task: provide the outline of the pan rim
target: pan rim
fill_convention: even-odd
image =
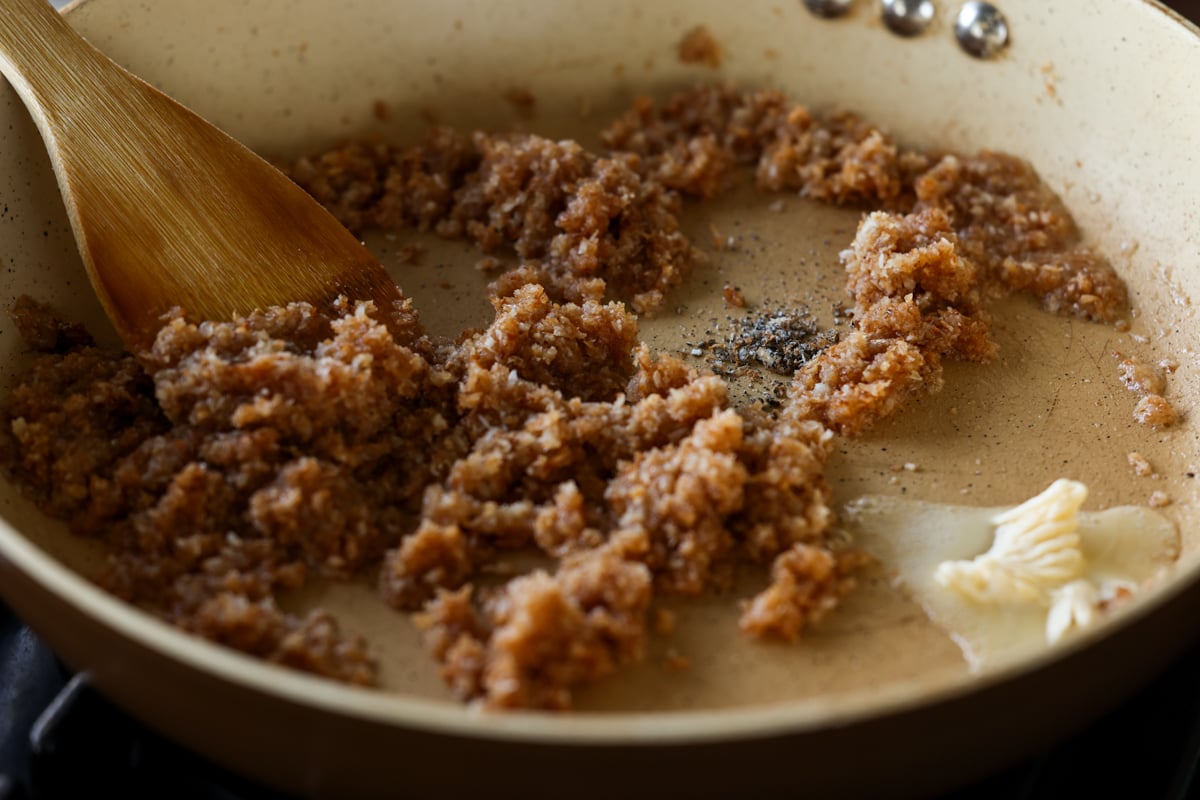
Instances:
[[[1121,613],[1063,645],[981,675],[965,674],[930,688],[917,679],[898,680],[881,686],[771,705],[759,705],[722,709],[580,714],[528,711],[485,711],[475,707],[343,684],[265,662],[184,632],[107,593],[29,541],[7,523],[0,523],[0,558],[77,611],[139,646],[167,657],[188,668],[236,686],[312,710],[366,722],[470,738],[568,745],[674,745],[815,733],[949,702],[1020,678],[1068,657],[1150,616],[1200,579],[1200,558],[1168,585],[1130,605]]]

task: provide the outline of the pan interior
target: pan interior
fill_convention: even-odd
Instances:
[[[1195,572],[1197,447],[1191,423],[1158,433],[1133,423],[1134,397],[1119,384],[1114,353],[1180,362],[1168,394],[1185,411],[1195,394],[1195,256],[1181,233],[1197,222],[1186,187],[1196,185],[1200,168],[1182,148],[1183,109],[1168,110],[1138,159],[1123,159],[1126,141],[1145,141],[1132,85],[1107,63],[1090,71],[1083,54],[1042,57],[1055,39],[1037,3],[1013,3],[1008,16],[1020,37],[1006,58],[992,64],[966,60],[943,30],[918,43],[896,40],[863,13],[838,23],[819,23],[798,4],[748,16],[714,3],[629,4],[605,14],[585,3],[521,2],[502,14],[483,2],[398,8],[391,2],[366,2],[339,13],[311,0],[301,14],[280,1],[256,6],[181,0],[168,11],[92,0],[70,17],[96,44],[266,154],[291,155],[369,132],[412,142],[429,113],[457,127],[523,128],[594,145],[596,131],[639,91],[659,95],[695,81],[734,78],[747,85],[780,87],[818,108],[851,107],[911,144],[964,149],[998,147],[1031,159],[1076,215],[1089,241],[1103,247],[1130,286],[1136,313],[1129,332],[1052,316],[1017,298],[994,308],[1000,356],[991,366],[948,365],[945,389],[840,447],[829,468],[838,504],[875,492],[981,506],[1018,503],[1063,476],[1090,486],[1089,508],[1145,503],[1154,490],[1174,499],[1164,511],[1182,531],[1181,577]],[[897,588],[883,564],[867,570],[855,595],[796,646],[746,642],[737,632],[738,598],[756,591],[764,576],[742,575],[737,593],[675,604],[680,626],[671,637],[654,639],[645,663],[579,693],[585,711],[713,709],[777,704],[907,682],[919,693],[968,679],[959,649]],[[669,301],[665,313],[642,322],[643,337],[657,349],[685,353],[742,312],[726,307],[721,287],[736,284],[751,304],[801,304],[832,325],[831,306],[845,299],[838,253],[852,238],[860,213],[789,196],[759,194],[747,185],[717,201],[688,204],[684,224],[696,242],[729,241]],[[31,293],[100,331],[106,327],[77,260],[50,168],[31,124],[7,88],[0,98],[0,175],[16,176],[0,185],[0,259],[9,276],[0,301]],[[414,233],[367,240],[436,332],[450,333],[489,321],[474,249]],[[287,601],[297,607],[323,605],[371,640],[381,657],[383,687],[403,696],[450,700],[408,619],[386,609],[366,583],[316,585]],[[94,573],[102,555],[92,543],[65,535],[6,485],[0,486],[0,512],[10,527],[83,575]],[[679,64],[673,48],[684,32],[702,21],[727,50],[720,72]],[[1097,15],[1126,26],[1128,49],[1163,33],[1131,3]],[[24,357],[10,324],[0,325],[0,388],[7,389]],[[513,87],[531,91],[538,100],[532,119],[519,116],[502,95]],[[1125,456],[1136,449],[1154,463],[1159,479],[1133,478]],[[1100,112],[1115,102],[1136,110],[1102,130]],[[426,250],[417,265],[400,264],[399,249],[416,242]],[[669,653],[688,657],[691,668],[677,673],[662,666]],[[1170,45],[1196,57],[1194,42],[1175,31]],[[1161,92],[1177,89],[1178,76],[1163,74]],[[739,385],[741,397],[755,397],[762,385]],[[386,121],[373,112],[381,100],[392,110]]]

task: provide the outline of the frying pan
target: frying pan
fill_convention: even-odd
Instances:
[[[511,0],[505,3],[284,0],[174,0],[170,3],[89,0],[71,8],[70,22],[101,49],[261,152],[287,157],[367,133],[414,141],[430,117],[458,127],[523,128],[591,143],[607,118],[639,93],[662,94],[697,81],[723,79],[780,88],[815,109],[855,109],[907,143],[947,150],[1001,149],[1027,157],[1073,210],[1087,241],[1108,253],[1130,287],[1135,312],[1129,332],[1048,315],[1018,299],[995,308],[1001,357],[989,366],[949,365],[945,389],[840,448],[829,469],[838,503],[873,492],[989,506],[1022,501],[1061,476],[1086,481],[1090,508],[1144,502],[1155,489],[1173,498],[1165,512],[1180,528],[1182,556],[1161,585],[1066,644],[983,674],[971,674],[953,643],[876,566],[846,604],[795,647],[752,644],[738,638],[734,597],[712,597],[680,607],[680,627],[668,642],[656,642],[645,664],[581,692],[572,714],[492,713],[461,707],[448,698],[407,619],[384,609],[367,585],[319,585],[286,602],[325,605],[371,639],[381,659],[383,690],[355,689],[283,670],[186,636],[111,598],[88,582],[104,554],[44,518],[9,485],[0,486],[0,595],[65,659],[126,710],[185,745],[236,770],[283,789],[326,797],[416,796],[486,790],[490,795],[810,795],[914,794],[952,787],[1060,738],[1118,702],[1190,642],[1200,619],[1199,440],[1187,413],[1200,393],[1197,247],[1199,169],[1194,143],[1200,97],[1200,38],[1172,12],[1147,0],[999,0],[1011,31],[1011,46],[989,61],[964,55],[951,33],[956,4],[939,1],[933,27],[915,38],[896,37],[865,0],[846,18],[823,21],[797,2]],[[837,252],[852,237],[858,213],[740,190],[725,199],[688,207],[688,227],[702,242],[712,227],[736,240],[678,292],[677,310],[643,322],[644,338],[675,351],[710,320],[725,315],[719,287],[734,281],[752,303],[808,298],[815,308],[842,298]],[[0,304],[30,293],[115,342],[85,278],[41,142],[13,92],[0,88]],[[430,240],[418,265],[399,264],[403,236],[368,239],[437,331],[487,321],[472,250]],[[1179,361],[1168,392],[1186,418],[1170,431],[1151,431],[1132,422],[1133,397],[1119,385],[1113,353]],[[723,47],[720,69],[678,61],[677,43],[696,24],[705,24]],[[0,324],[0,389],[7,389],[27,359],[11,325]],[[1125,461],[1132,449],[1150,458],[1161,478],[1135,478]],[[691,658],[692,669],[668,675],[658,659],[668,646]],[[537,99],[532,117],[503,98],[516,89]]]

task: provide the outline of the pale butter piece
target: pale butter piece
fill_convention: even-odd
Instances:
[[[980,603],[1036,603],[1049,604],[1051,592],[1075,580],[1083,573],[1084,561],[1080,546],[1078,513],[1088,494],[1087,486],[1078,482],[1060,478],[1040,494],[1017,507],[995,516],[992,521],[997,526],[991,549],[971,560],[946,561],[938,565],[934,577],[940,584]]]
[[[1052,644],[1062,639],[1067,632],[1073,629],[1082,629],[1092,624],[1096,617],[1097,608],[1100,602],[1098,589],[1090,582],[1085,580],[1076,580],[1054,591],[1046,621],[1046,637],[1048,642]]]
[[[1032,502],[1045,499],[1045,493],[1015,508],[990,508],[938,504],[894,496],[867,496],[849,504],[842,521],[850,537],[895,572],[900,583],[934,621],[955,640],[972,671],[988,670],[1021,660],[1076,631],[1100,624],[1122,601],[1159,583],[1180,554],[1179,534],[1174,524],[1154,509],[1126,506],[1095,512],[1076,510],[1079,562],[1069,555],[1071,537],[1057,538],[1064,530],[1038,526],[1028,538],[996,530],[1032,509],[1043,522],[1050,522],[1066,507]],[[984,580],[970,590],[977,596],[1039,596],[1039,600],[980,602],[942,584],[936,574],[944,562],[972,563],[990,553],[998,555],[982,573]],[[1024,578],[1003,587],[986,579],[997,561]],[[1024,552],[1028,556],[1015,571],[1008,557]],[[1059,496],[1063,500],[1078,496],[1069,492]],[[1085,581],[1088,586],[1073,586],[1074,581]]]

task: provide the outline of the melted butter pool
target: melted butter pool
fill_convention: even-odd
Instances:
[[[935,580],[936,567],[944,561],[972,559],[991,548],[995,526],[992,519],[1011,507],[976,507],[944,504],[891,496],[866,496],[849,504],[842,522],[858,544],[876,556],[935,623],[955,640],[973,671],[982,671],[1017,661],[1047,647],[1046,622],[1048,608],[1037,603],[980,603]],[[1118,581],[1130,582],[1143,590],[1161,581],[1179,556],[1180,540],[1176,525],[1161,514],[1146,507],[1122,506],[1100,511],[1080,512],[1078,531],[1084,562],[1082,578],[1098,586]]]

